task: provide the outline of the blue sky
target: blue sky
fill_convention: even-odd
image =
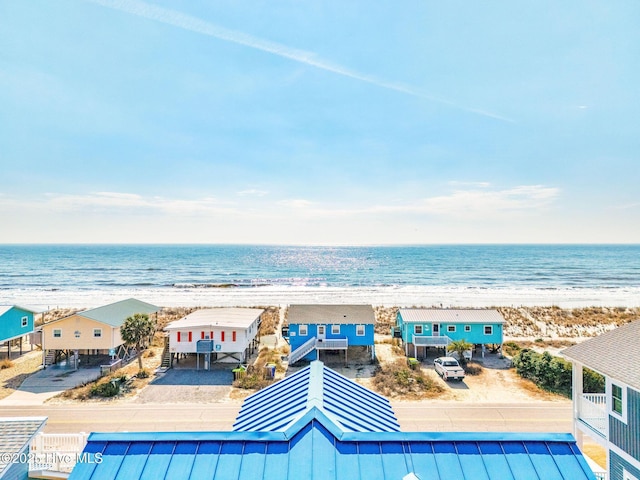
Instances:
[[[3,242],[374,244],[418,243],[640,243],[640,4],[635,1],[506,2],[365,1],[198,1],[76,0],[40,1],[4,0],[0,2],[0,216]]]

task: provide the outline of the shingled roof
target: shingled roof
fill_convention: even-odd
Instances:
[[[287,318],[289,324],[375,324],[375,314],[371,305],[324,305],[320,304],[302,305],[294,305],[288,306]]]
[[[608,377],[620,380],[629,386],[640,391],[640,353],[638,349],[638,339],[640,339],[640,320],[624,325],[564,350],[560,352],[569,359],[580,363]]]

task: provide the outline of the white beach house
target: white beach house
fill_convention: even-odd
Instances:
[[[257,335],[263,309],[249,308],[208,308],[195,311],[179,320],[169,323],[165,328],[169,336],[169,350],[171,354],[171,367],[179,355],[192,354],[203,355],[203,366],[208,369],[209,361],[233,363],[244,362],[248,356],[258,345]]]

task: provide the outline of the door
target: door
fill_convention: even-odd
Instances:
[[[318,325],[317,328],[317,336],[319,340],[324,340],[326,337],[326,326],[324,325]]]
[[[436,323],[432,324],[432,335],[435,336],[439,336],[440,329],[440,325]]]

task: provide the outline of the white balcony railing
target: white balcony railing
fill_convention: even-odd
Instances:
[[[34,472],[53,472],[70,473],[80,457],[80,455],[87,442],[88,434],[83,433],[75,434],[48,434],[40,433],[34,437],[30,446],[30,458],[29,471],[34,473],[34,478],[37,474]]]
[[[415,346],[438,347],[446,347],[452,340],[447,336],[438,336],[416,335],[414,334],[413,338],[413,342]]]
[[[607,428],[608,418],[606,400],[606,394],[583,393],[579,400],[579,419],[597,433],[604,437],[607,435]]]
[[[345,337],[344,339],[321,339],[323,340],[318,339],[316,343],[316,348],[325,350],[330,349],[348,349],[348,341]]]

